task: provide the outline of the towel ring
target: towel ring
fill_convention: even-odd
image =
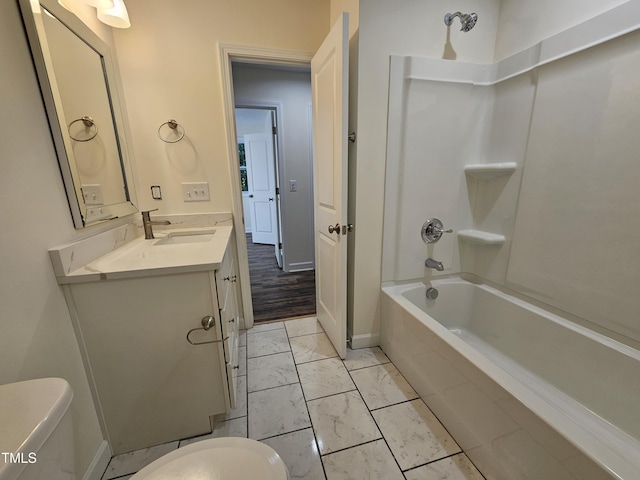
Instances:
[[[166,143],[176,143],[182,140],[185,134],[185,128],[178,124],[176,120],[171,119],[166,122],[160,125],[158,129],[158,135],[161,140]],[[177,139],[173,140],[168,140],[162,137],[161,132],[162,127],[166,125],[172,130],[177,131],[178,127],[182,130],[181,134]]]
[[[75,141],[82,142],[87,142],[95,138],[98,134],[98,128],[92,117],[88,116],[84,116],[71,122],[68,127],[69,132],[69,136]],[[71,126],[80,121],[83,122],[84,126],[89,129],[94,126],[95,131],[91,137],[84,139],[75,138],[71,133]]]

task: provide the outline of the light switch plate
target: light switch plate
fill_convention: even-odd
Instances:
[[[289,183],[290,187],[289,191],[292,192],[297,192],[297,180],[290,180]]]
[[[188,202],[209,201],[210,199],[209,187],[208,182],[188,182],[182,183],[183,201]]]
[[[100,205],[104,204],[102,192],[100,184],[86,184],[81,187],[84,202],[86,206]]]

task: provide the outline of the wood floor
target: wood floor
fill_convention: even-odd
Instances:
[[[247,234],[247,242],[252,296],[255,322],[261,322],[312,315],[316,314],[315,287],[315,271],[310,271],[287,273],[278,268],[273,245],[264,245],[251,243],[251,234]]]

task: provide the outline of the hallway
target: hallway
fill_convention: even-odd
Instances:
[[[251,289],[255,322],[261,322],[314,315],[316,311],[315,288],[315,270],[287,273],[278,267],[274,252],[274,245],[253,244],[251,240],[251,234],[247,234],[247,243],[251,282]]]

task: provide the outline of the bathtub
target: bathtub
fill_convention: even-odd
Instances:
[[[437,280],[430,284],[440,292],[436,300],[428,300],[425,295],[426,286],[422,283],[383,285],[381,303],[381,347],[488,479],[539,479],[543,480],[640,479],[640,352],[488,285],[456,277]]]

